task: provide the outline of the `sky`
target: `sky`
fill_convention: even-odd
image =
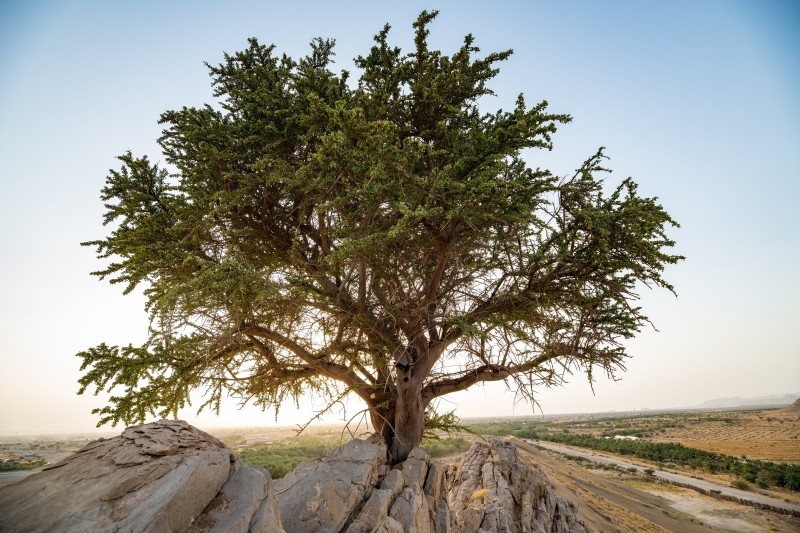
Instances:
[[[296,58],[305,54],[312,37],[336,38],[337,67],[353,71],[352,58],[367,52],[374,36],[387,21],[393,26],[390,41],[410,51],[412,23],[423,9],[441,10],[431,29],[430,44],[452,54],[470,32],[483,53],[514,49],[491,86],[496,94],[485,109],[511,108],[519,92],[529,104],[547,99],[551,112],[572,114],[574,122],[558,129],[552,153],[528,153],[530,163],[567,176],[600,146],[606,146],[611,184],[632,176],[645,196],[656,196],[681,227],[671,233],[686,260],[665,272],[679,295],[643,289],[640,303],[655,325],[626,344],[632,357],[616,382],[599,377],[592,388],[583,375],[573,375],[564,388],[537,391],[537,415],[686,407],[719,397],[753,397],[800,392],[800,207],[800,3],[790,1],[536,1],[274,2],[142,1],[134,2],[3,0],[0,4],[0,364],[0,433],[52,433],[93,431],[97,420],[90,409],[104,405],[104,395],[77,395],[80,360],[74,354],[97,344],[142,343],[148,324],[141,293],[128,294],[88,274],[102,266],[91,249],[78,243],[106,236],[99,193],[109,169],[119,167],[115,157],[128,150],[160,160],[158,115],[167,110],[214,102],[206,67],[245,47],[251,35]],[[446,397],[439,407],[465,417],[533,414],[533,405],[515,402],[515,394],[500,383]],[[179,416],[203,428],[274,424],[275,415],[228,403],[219,417],[187,409]],[[311,398],[282,408],[277,423],[289,425],[305,422],[321,404]],[[363,407],[353,402],[346,413],[335,411],[326,421],[348,419]]]

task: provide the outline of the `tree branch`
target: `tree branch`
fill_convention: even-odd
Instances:
[[[256,325],[243,325],[240,331],[246,335],[252,335],[272,341],[288,349],[298,357],[327,377],[341,381],[353,388],[359,395],[368,397],[371,387],[366,383],[350,368],[344,365],[334,363],[324,358],[317,356],[292,339],[272,330]]]
[[[516,374],[534,370],[541,365],[563,354],[550,352],[523,363],[506,367],[498,365],[484,365],[464,372],[459,376],[443,379],[430,383],[423,388],[422,393],[423,399],[427,404],[434,398],[457,391],[466,389],[477,383],[503,380]]]

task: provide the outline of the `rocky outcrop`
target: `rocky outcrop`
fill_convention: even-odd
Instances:
[[[372,533],[404,532],[413,533],[489,533],[493,532],[524,533],[582,533],[587,530],[578,519],[574,505],[555,494],[540,468],[522,462],[514,445],[492,437],[474,444],[458,463],[448,466],[432,461],[425,450],[415,448],[406,461],[390,469],[385,461],[386,447],[381,441],[353,441],[331,453],[327,458],[303,464],[285,478],[274,482],[282,521],[287,531],[306,533],[319,532]]]
[[[407,460],[389,471],[378,487],[374,489],[344,531],[348,533],[395,532],[433,533],[449,531],[449,511],[446,501],[444,469],[440,464],[431,463],[427,452],[417,447],[410,454]]]
[[[325,459],[303,463],[283,478],[275,482],[275,489],[278,499],[281,517],[284,528],[291,532],[340,531],[370,496],[375,486],[380,483],[388,470],[386,462],[386,447],[381,439],[360,440],[355,439],[329,453]]]
[[[453,518],[451,523],[454,531],[465,532],[551,533],[586,532],[585,526],[578,520],[574,505],[563,498],[556,496],[545,475],[540,468],[522,462],[516,448],[512,443],[495,438],[490,438],[484,442],[478,441],[465,453],[460,463],[452,468],[448,477],[448,501]]]
[[[74,455],[18,483],[0,488],[0,532],[57,531],[247,532],[445,533],[452,532],[564,533],[585,531],[571,504],[555,495],[541,469],[522,462],[513,444],[496,439],[476,442],[456,464],[434,463],[423,449],[413,449],[406,461],[391,468],[387,463],[387,448],[380,437],[351,441],[319,460],[303,463],[281,480],[271,481],[267,471],[241,464],[219,440],[181,421],[163,421],[125,429],[120,437],[92,442]]]
[[[800,397],[792,403],[792,404],[777,411],[778,413],[782,413],[795,415],[796,414],[800,414]]]
[[[281,531],[277,508],[268,472],[240,464],[222,442],[182,421],[162,421],[126,429],[119,437],[94,441],[60,463],[47,466],[43,472],[28,477],[16,484],[0,488],[0,532],[49,531],[70,532],[123,531],[161,532],[190,530],[195,531]]]

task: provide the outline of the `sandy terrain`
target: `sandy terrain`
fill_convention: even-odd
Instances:
[[[672,471],[652,469],[650,478],[673,485],[694,488],[700,492],[709,493],[713,491],[733,501],[751,502],[755,506],[769,509],[773,509],[800,516],[800,504],[777,497],[773,494],[768,494],[764,491],[745,490],[732,487],[726,483],[711,479],[685,475]],[[537,441],[523,440],[523,442],[568,456],[572,458],[577,457],[598,463],[600,467],[607,465],[634,472],[638,475],[642,474],[645,469],[652,466],[645,462],[628,458],[623,459],[607,453],[600,453],[595,451],[543,441]]]
[[[686,446],[724,454],[762,460],[800,464],[800,413],[768,411],[738,411],[718,413],[721,420],[704,420],[700,418],[687,423],[682,427],[665,429],[651,439],[655,441],[678,442]]]
[[[800,518],[793,517],[717,499],[693,491],[664,484],[638,476],[611,470],[592,469],[557,454],[536,448],[515,439],[515,443],[532,461],[542,467],[560,494],[575,502],[584,521],[596,531],[678,531],[690,533],[714,531],[749,532],[773,531],[784,532],[800,532]]]
[[[565,430],[571,433],[591,434],[597,437],[616,434],[636,435],[652,441],[681,443],[686,446],[724,454],[760,460],[800,464],[800,409],[787,408],[783,409],[761,409],[719,410],[629,414],[614,416],[606,414],[554,417],[554,420],[565,423]]]

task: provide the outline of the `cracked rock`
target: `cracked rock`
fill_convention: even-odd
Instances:
[[[541,469],[522,462],[513,444],[493,438],[475,443],[455,465],[433,462],[426,451],[416,447],[405,462],[391,467],[387,464],[387,448],[380,436],[352,441],[330,452],[326,458],[302,464],[281,480],[272,481],[264,469],[242,465],[220,441],[182,421],[164,421],[127,428],[119,437],[92,442],[70,457],[12,485],[0,487],[0,531],[10,533],[34,531],[84,532],[109,531],[212,533],[300,532],[391,533],[585,533],[585,527],[577,518],[574,505],[554,493]]]

